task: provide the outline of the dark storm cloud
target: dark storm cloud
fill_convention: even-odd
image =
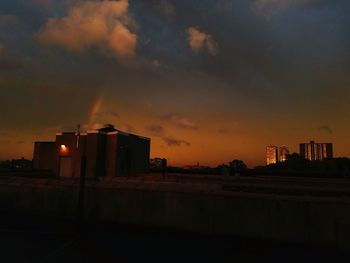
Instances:
[[[12,14],[2,14],[4,15],[0,15],[0,27],[9,26],[14,25],[18,23],[18,19],[17,16],[16,16]]]
[[[146,130],[150,132],[152,135],[157,136],[163,136],[165,131],[164,127],[160,125],[154,124],[152,125],[150,125],[146,127]]]
[[[11,15],[16,17],[16,23],[20,22],[22,24],[26,26],[26,30],[33,30],[34,28],[38,28],[48,15],[48,10],[42,10],[33,5],[31,1],[25,0],[6,0],[1,2],[1,10],[0,14],[7,16]]]
[[[297,10],[313,8],[318,8],[324,6],[326,6],[327,2],[331,2],[327,0],[282,0],[284,1],[278,0],[254,0],[252,6],[253,10],[258,14],[256,15],[261,15],[266,17],[269,18],[273,15],[279,14],[287,11],[297,9]]]
[[[23,128],[24,124],[28,131],[45,129],[52,126],[57,126],[63,123],[80,123],[87,119],[90,106],[94,98],[94,93],[90,93],[86,87],[80,87],[81,84],[75,85],[70,85],[66,83],[59,82],[55,83],[42,79],[33,81],[32,78],[36,76],[25,77],[24,81],[21,75],[17,80],[9,79],[12,76],[0,79],[0,84],[2,95],[0,98],[0,116],[3,123],[6,123],[10,130]],[[77,99],[83,97],[85,99]]]
[[[2,138],[7,137],[11,137],[11,133],[9,132],[4,131],[0,131],[0,137]]]
[[[131,133],[136,132],[138,131],[134,128],[135,127],[129,124],[124,124],[126,125],[121,125],[116,128],[119,128],[123,131]]]
[[[252,100],[265,101],[266,108],[271,108],[275,105],[293,103],[293,98],[299,97],[301,93],[334,87],[334,79],[338,82],[349,79],[349,75],[340,71],[331,70],[334,67],[349,68],[350,64],[349,56],[348,45],[350,41],[347,25],[350,21],[345,10],[349,10],[349,2],[343,1],[327,1],[328,5],[324,2],[305,5],[286,10],[284,14],[267,20],[258,16],[254,15],[250,5],[241,1],[234,1],[232,10],[214,22],[208,17],[216,17],[211,11],[203,12],[198,18],[197,23],[213,36],[220,47],[220,51],[216,57],[210,58],[203,56],[194,58],[194,62],[199,70],[218,79],[227,83],[230,88],[224,91],[228,97],[238,94],[246,95]]]
[[[12,58],[0,58],[0,73],[2,72],[6,72],[18,70],[18,69],[22,68],[22,63],[16,59]]]
[[[333,134],[333,129],[328,125],[323,125],[318,128],[319,130],[328,134]]]
[[[268,99],[280,94],[283,89],[287,94],[296,89],[304,88],[302,84],[314,76],[320,75],[316,69],[318,64],[325,62],[329,64],[346,51],[346,47],[350,39],[344,35],[347,29],[346,25],[349,19],[345,17],[349,6],[348,1],[341,0],[329,1],[294,1],[258,0],[250,1],[242,0],[234,1],[224,0],[214,1],[206,0],[199,2],[180,0],[176,1],[170,0],[158,1],[152,0],[138,2],[130,1],[130,12],[134,15],[138,28],[139,41],[138,50],[140,56],[170,64],[170,68],[175,71],[185,70],[189,72],[197,70],[226,82],[232,90],[223,92],[233,93],[237,92],[249,95],[253,92],[259,97]],[[33,2],[16,0],[4,2],[4,12],[13,13],[27,24],[31,25],[28,30],[35,28],[37,33],[49,17],[53,16],[50,10],[40,9]],[[186,30],[191,26],[197,26],[216,41],[220,47],[220,52],[216,57],[200,56],[192,56],[191,49],[187,42]],[[256,15],[253,8],[258,2],[265,8],[281,8],[280,2],[296,2],[291,4],[282,5],[285,13],[267,20]],[[70,7],[78,1],[34,1],[40,5],[49,2],[56,12],[55,17],[61,17],[67,14]],[[170,13],[175,18],[170,22],[164,22],[163,13]],[[99,66],[102,70],[108,65],[96,64],[95,69],[97,73]],[[26,20],[33,17],[40,18],[40,23]],[[77,60],[78,64],[84,68],[84,62]],[[58,59],[62,52],[57,52],[53,49]],[[335,44],[334,49],[329,47]]]
[[[338,72],[329,72],[320,75],[320,71],[327,71],[328,67],[321,70],[320,65],[330,67],[339,62],[338,58],[347,56],[347,44],[349,44],[349,34],[346,25],[350,20],[346,14],[349,9],[349,3],[343,0],[327,1],[297,1],[297,5],[287,6],[283,14],[271,18],[267,20],[255,14],[253,8],[256,3],[261,2],[265,3],[265,8],[281,8],[277,1],[247,1],[243,0],[233,1],[226,0],[197,2],[180,0],[176,1],[146,1],[138,2],[130,1],[130,10],[138,26],[137,33],[139,37],[138,56],[169,65],[167,73],[176,74],[182,70],[189,73],[199,71],[215,78],[227,84],[227,88],[217,91],[226,93],[228,99],[237,94],[249,96],[254,100],[273,100],[299,94],[299,90],[312,90],[331,84],[335,78],[340,79],[345,77]],[[220,47],[220,52],[214,57],[202,55],[193,57],[187,38],[187,29],[191,26],[198,26],[202,31],[211,36]],[[93,69],[95,75],[109,67],[112,63],[96,58]],[[171,6],[173,18],[171,22],[165,21],[160,6]],[[127,78],[136,72],[119,68],[114,74],[115,78]],[[73,58],[80,71],[85,71],[92,67],[82,59]],[[57,68],[60,72],[67,67],[66,61],[72,61],[72,56],[66,54],[65,59]],[[159,75],[153,73],[149,80],[158,82]],[[54,50],[53,58],[59,59],[62,53]],[[340,62],[345,68],[350,62],[345,59]],[[65,8],[64,12],[60,10],[58,16],[64,16],[69,8]],[[100,56],[95,52],[89,52],[89,56]],[[47,17],[38,27],[36,31],[47,21]],[[30,9],[28,15],[39,11]],[[192,89],[200,89],[197,85]],[[58,1],[53,1],[57,7]],[[45,14],[41,10],[42,18]],[[323,80],[318,81],[321,75]],[[49,13],[45,15],[50,17]]]
[[[189,147],[190,146],[192,145],[188,142],[184,140],[180,140],[172,137],[164,137],[163,139],[167,144],[169,146],[179,146],[184,145]]]
[[[171,3],[171,0],[149,0],[142,3],[140,4],[144,6],[148,6],[151,8],[155,11],[168,18],[170,18],[175,15],[176,11],[175,5]]]
[[[111,112],[108,112],[108,114],[116,118],[119,118],[120,116],[117,112],[113,111],[109,111]]]
[[[88,111],[88,106],[101,89],[107,90],[108,94],[126,99],[135,98],[135,93],[142,92],[148,101],[168,101],[181,107],[186,99],[193,104],[201,104],[198,95],[205,94],[204,86],[208,85],[202,76],[210,76],[213,80],[212,89],[206,97],[211,97],[210,92],[221,95],[221,104],[226,104],[228,109],[231,105],[241,105],[242,111],[254,110],[259,111],[267,109],[273,114],[285,112],[276,110],[276,105],[280,105],[284,109],[294,107],[293,111],[302,111],[317,99],[309,102],[307,98],[310,94],[331,94],[342,87],[347,87],[349,80],[350,56],[349,52],[350,34],[348,27],[350,20],[348,15],[350,3],[345,0],[323,1],[307,1],[295,0],[297,4],[281,6],[277,0],[217,0],[190,1],[186,0],[142,1],[130,1],[130,12],[136,21],[139,40],[136,50],[138,62],[131,66],[126,66],[112,59],[104,57],[102,53],[92,48],[85,54],[73,54],[51,46],[43,47],[36,40],[36,35],[47,22],[49,18],[67,16],[70,7],[80,1],[43,1],[5,0],[1,5],[1,15],[17,17],[16,30],[2,28],[0,41],[13,44],[10,48],[20,50],[23,57],[28,57],[37,62],[38,68],[37,72],[26,75],[9,83],[1,83],[5,86],[9,84],[9,92],[0,100],[15,99],[18,93],[31,99],[35,106],[19,98],[27,109],[29,115],[58,118],[57,123],[64,123],[66,116],[80,118]],[[192,26],[198,28],[213,39],[220,49],[215,57],[204,53],[194,55],[188,42],[187,29]],[[174,126],[191,130],[198,129],[197,124],[188,117],[172,114],[168,115],[161,120]],[[9,122],[15,116],[20,115],[20,111],[5,101],[0,107]],[[265,3],[264,9],[280,9],[267,19],[257,14],[254,7],[258,2]],[[18,64],[14,63],[18,57],[12,56],[0,63],[0,68],[9,71],[17,69]],[[186,95],[178,101],[166,96],[174,89]],[[147,67],[147,61],[157,61],[156,65],[167,65],[167,69],[159,66]],[[85,102],[74,100],[82,94],[87,97]],[[41,83],[46,83],[47,87],[43,92],[40,88]],[[198,81],[189,82],[189,78],[198,76]],[[77,113],[77,107],[83,108],[84,113]],[[21,71],[28,72],[30,67],[24,67]],[[181,110],[166,108],[168,112]],[[344,91],[344,100],[350,96]],[[60,101],[64,101],[65,107],[61,108]],[[301,101],[299,108],[293,106]],[[25,119],[20,117],[16,122]],[[183,75],[189,76],[186,80]]]
[[[181,146],[183,145],[188,146],[192,145],[187,141],[182,139],[174,138],[176,137],[166,135],[165,129],[162,125],[156,124],[151,124],[153,125],[146,126],[146,131],[150,132],[152,136],[158,137],[162,139],[167,145],[168,146]]]
[[[120,116],[117,112],[113,111],[102,111],[95,114],[96,119],[97,118],[104,118],[102,117],[111,118],[120,118]]]
[[[0,44],[0,75],[2,71],[3,72],[14,72],[25,67],[26,64],[28,64],[20,55],[13,52],[8,49],[8,47],[1,43]]]
[[[220,130],[219,128],[218,133],[228,135],[226,134],[231,134],[234,132],[232,130],[223,128],[221,129]]]
[[[270,89],[274,84],[274,75],[278,78],[285,79],[280,66],[284,61],[278,58],[279,54],[270,54],[268,43],[264,43],[269,32],[261,24],[260,18],[256,17],[252,14],[251,5],[246,3],[249,1],[232,1],[232,10],[226,14],[220,15],[220,19],[216,19],[218,15],[218,6],[229,1],[201,1],[200,5],[190,1],[171,1],[177,10],[183,10],[177,14],[172,24],[163,25],[161,20],[153,17],[150,22],[144,13],[139,24],[145,25],[144,26],[152,48],[146,48],[145,51],[150,52],[155,52],[160,59],[167,61],[171,60],[170,64],[175,65],[189,72],[198,70],[227,83],[236,90],[246,93],[253,91],[260,91],[258,95],[263,94],[265,90]],[[199,56],[192,56],[191,48],[187,41],[187,29],[192,26],[198,27],[215,41],[220,48],[219,54],[214,58],[203,55]],[[147,23],[151,26],[146,28]],[[270,68],[274,66],[276,70]]]

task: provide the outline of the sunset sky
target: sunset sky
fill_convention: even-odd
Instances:
[[[250,167],[265,163],[265,147],[270,144],[285,145],[297,152],[299,143],[311,140],[334,143],[334,155],[350,157],[350,0],[131,0],[109,1],[77,0],[0,0],[0,160],[21,157],[32,158],[34,140],[54,140],[56,132],[75,130],[76,124],[81,124],[84,130],[100,127],[106,123],[113,123],[118,129],[151,137],[151,157],[167,157],[171,165],[200,164],[214,166],[235,159],[243,159]]]

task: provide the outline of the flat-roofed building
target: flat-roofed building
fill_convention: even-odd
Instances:
[[[106,125],[104,128],[84,133],[66,132],[56,134],[56,140],[44,146],[39,142],[36,142],[34,148],[34,163],[36,169],[51,169],[58,175],[62,177],[79,177],[81,173],[81,166],[83,157],[86,158],[86,177],[90,178],[103,177],[116,177],[133,176],[141,173],[148,172],[150,155],[150,139],[145,137],[123,132],[115,129],[113,125]]]
[[[33,164],[33,169],[50,170],[54,171],[55,170],[57,165],[56,154],[56,143],[53,141],[36,141],[38,142],[34,142]]]
[[[266,147],[266,159],[267,165],[274,164],[276,164],[278,160],[278,146],[274,145],[270,145]]]
[[[316,143],[315,141],[311,141],[308,143],[301,143],[300,146],[300,156],[308,160],[313,161],[317,160],[321,161],[321,160],[333,158],[333,144],[331,143]]]

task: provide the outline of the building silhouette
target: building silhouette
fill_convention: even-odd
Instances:
[[[162,167],[163,158],[157,157],[150,159],[150,168],[153,169],[161,169]]]
[[[150,139],[145,137],[123,132],[115,129],[113,125],[109,124],[102,128],[85,133],[75,132],[65,132],[56,134],[56,140],[51,142],[35,142],[34,148],[33,165],[34,169],[42,169],[51,170],[57,175],[63,177],[79,177],[81,173],[82,163],[83,158],[86,159],[86,178],[107,177],[122,177],[133,176],[139,173],[147,172],[149,168],[150,150]]]
[[[33,165],[32,160],[28,160],[23,157],[20,159],[15,159],[11,161],[12,170],[31,170]]]
[[[286,161],[287,156],[290,152],[289,153],[289,148],[287,146],[283,145],[279,147],[279,162],[282,162]]]
[[[311,141],[308,143],[301,143],[300,146],[300,156],[303,158],[311,161],[329,159],[329,158],[333,158],[333,144],[331,143],[316,143],[315,141]]]
[[[278,161],[278,146],[274,145],[270,145],[266,147],[266,159],[267,165],[274,164],[276,164]]]

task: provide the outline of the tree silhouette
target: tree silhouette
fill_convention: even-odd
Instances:
[[[230,170],[235,171],[242,171],[247,169],[247,165],[241,160],[238,160],[236,159],[230,162],[229,163]]]

